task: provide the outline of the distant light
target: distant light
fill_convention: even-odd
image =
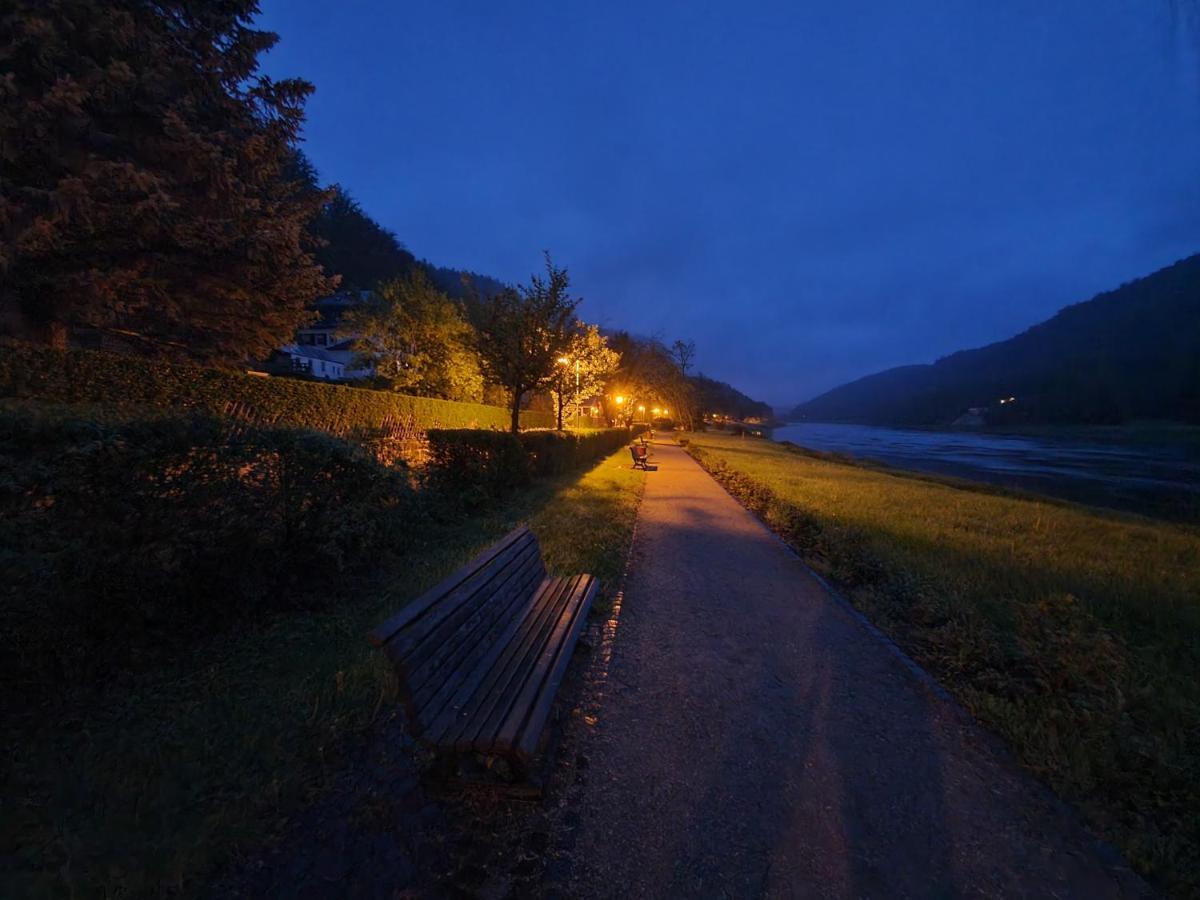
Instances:
[[[664,416],[669,415],[669,410],[665,408],[661,411]]]
[[[569,363],[569,359],[566,357],[559,357],[557,361],[559,365],[566,365]]]
[[[638,408],[639,412],[645,412],[645,406],[640,404]]]
[[[620,395],[615,396],[615,402],[618,406],[623,404],[625,402],[625,398]]]

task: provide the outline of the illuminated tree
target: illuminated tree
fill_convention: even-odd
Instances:
[[[522,402],[528,392],[544,387],[556,378],[557,360],[568,352],[571,342],[575,310],[580,300],[568,295],[569,281],[567,270],[555,267],[547,253],[545,259],[545,276],[532,275],[529,286],[504,289],[489,300],[483,310],[477,346],[485,374],[507,391],[511,412],[511,429],[515,434],[519,429],[519,416]]]
[[[431,285],[423,271],[416,269],[403,278],[382,284],[366,306],[347,315],[342,326],[343,334],[354,337],[354,345],[363,361],[373,366],[378,375],[389,380],[394,389],[429,396],[468,401],[479,401],[484,390],[478,358],[474,350],[474,331],[466,321],[460,307]]]
[[[583,401],[603,393],[607,381],[620,365],[620,355],[612,349],[596,325],[577,322],[575,333],[571,335],[570,343],[563,356],[559,360],[559,368],[552,386],[561,426],[564,408],[569,419],[581,416]]]
[[[632,420],[639,406],[664,406],[670,410],[670,418],[691,429],[696,415],[695,392],[690,380],[684,375],[674,354],[660,340],[636,338],[626,333],[617,333],[609,343],[621,354],[621,365],[612,382],[619,386],[627,401],[616,409],[614,418],[627,423]]]

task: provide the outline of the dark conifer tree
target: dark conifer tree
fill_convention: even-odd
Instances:
[[[7,0],[0,15],[0,316],[4,329],[64,345],[74,329],[91,329],[120,334],[142,347],[226,360],[259,355],[284,341],[305,316],[305,304],[334,286],[312,258],[307,225],[326,198],[287,175],[311,86],[300,79],[275,81],[258,73],[258,58],[278,37],[253,27],[256,0]]]

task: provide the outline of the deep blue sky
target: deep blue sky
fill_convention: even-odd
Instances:
[[[546,247],[570,270],[587,319],[641,333],[696,339],[700,370],[785,407],[860,375],[1008,337],[1063,307],[1200,250],[1200,97],[1194,32],[1173,21],[1171,0],[905,0],[901,2],[516,2],[264,0],[261,24],[283,37],[264,66],[269,74],[304,76],[318,87],[309,107],[306,149],[326,180],[339,182],[418,256],[512,281],[526,279]]]

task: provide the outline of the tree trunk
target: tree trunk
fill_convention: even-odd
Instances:
[[[69,331],[66,323],[55,320],[50,320],[44,324],[44,339],[47,346],[55,350],[69,350]]]
[[[518,435],[520,428],[520,423],[519,419],[521,398],[523,391],[518,388],[514,388],[512,394],[511,419],[511,432]]]

